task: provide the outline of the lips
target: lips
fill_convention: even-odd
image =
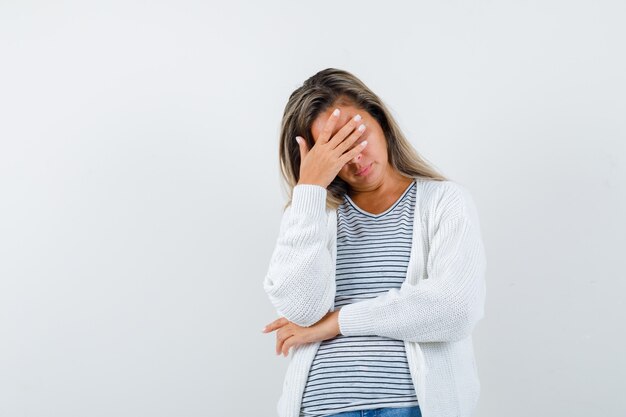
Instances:
[[[356,173],[355,175],[361,175],[365,172],[370,168],[372,164],[369,165]]]

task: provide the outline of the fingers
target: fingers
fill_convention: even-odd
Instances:
[[[361,137],[366,128],[365,124],[360,124],[357,129],[355,129],[349,137],[345,140],[336,146],[335,150],[341,154],[342,154],[353,145],[356,140]]]
[[[328,143],[330,144],[333,149],[338,147],[350,133],[362,124],[361,120],[362,120],[361,116],[358,114],[349,120],[332,138]],[[360,130],[359,135],[363,132]],[[351,141],[348,145],[351,145]]]
[[[336,125],[339,118],[340,111],[339,109],[335,109],[329,118],[317,139],[316,143],[319,142],[325,143],[328,142]]]
[[[292,345],[291,340],[295,339],[292,337],[290,337],[290,338],[286,340],[282,347],[282,352],[284,357],[287,357],[290,349]]]
[[[276,341],[276,345],[275,349],[276,355],[279,355],[279,352],[281,352],[283,341],[279,336],[277,333]]]
[[[283,331],[282,333],[277,333],[276,346],[275,350],[277,355],[283,354],[285,356],[289,355],[288,354],[289,349],[292,345],[295,340],[293,333],[285,335]]]
[[[367,144],[367,140],[364,140],[364,141],[360,143],[342,155],[339,160],[342,166],[344,165],[360,153],[361,153],[364,148]]]
[[[300,136],[296,136],[295,139],[297,142],[299,146],[300,153],[303,159],[306,154],[308,151],[306,140]]]
[[[264,332],[272,331],[283,326],[289,322],[286,318],[282,317],[280,318],[275,320],[267,325],[263,328],[262,332],[266,333]]]
[[[277,355],[282,354],[286,357],[288,354],[291,347],[295,345],[296,340],[295,339],[294,329],[290,327],[282,327],[291,322],[289,322],[286,318],[282,317],[263,327],[265,328],[261,331],[265,333],[276,329],[280,329],[276,333],[276,344],[275,351]]]

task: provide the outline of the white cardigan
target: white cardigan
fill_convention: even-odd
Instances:
[[[470,417],[478,401],[480,387],[471,334],[477,322],[484,316],[486,259],[477,211],[471,195],[465,187],[455,182],[417,178],[416,200],[411,252],[406,278],[400,289],[391,289],[382,295],[343,306],[339,311],[339,327],[343,335],[380,335],[404,341],[410,371],[423,417]],[[313,325],[330,311],[334,311],[337,222],[336,211],[326,206],[327,189],[319,185],[301,184],[293,188],[291,204],[284,211],[277,240],[263,284],[264,289],[279,315],[298,325],[306,327]],[[277,409],[279,417],[299,417],[302,396],[311,363],[321,342],[314,342],[290,349],[291,355]]]

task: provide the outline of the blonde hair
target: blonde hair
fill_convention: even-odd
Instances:
[[[381,126],[387,142],[389,164],[404,176],[443,181],[448,179],[441,174],[422,157],[418,153],[404,135],[388,109],[379,97],[375,94],[359,79],[348,71],[332,68],[327,68],[313,75],[291,94],[285,107],[281,124],[279,148],[280,169],[284,180],[288,187],[289,198],[284,208],[291,204],[293,189],[299,180],[300,164],[300,150],[294,136],[300,136],[304,138],[309,149],[314,145],[311,127],[316,118],[332,106],[349,105],[368,112]],[[343,201],[343,197],[350,189],[349,184],[337,176],[328,187],[326,207],[336,209]]]

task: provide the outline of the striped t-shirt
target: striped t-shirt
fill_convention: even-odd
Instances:
[[[380,336],[338,336],[321,342],[310,368],[301,404],[301,417],[323,417],[342,412],[388,407],[408,407],[419,405],[412,382],[403,341]],[[346,194],[343,202],[337,209],[337,246],[335,310],[345,305],[377,296],[393,288],[400,288],[406,276],[410,253],[417,186],[414,180],[395,203],[383,213],[373,214],[360,209]]]

